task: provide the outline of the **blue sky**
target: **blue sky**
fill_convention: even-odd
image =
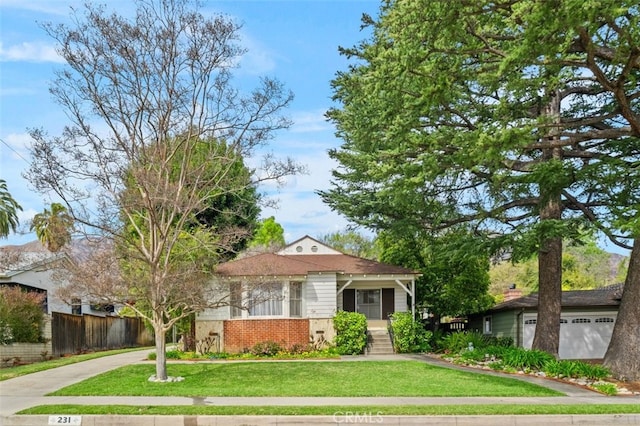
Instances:
[[[362,13],[377,14],[380,3],[375,0],[224,0],[220,1],[204,1],[203,13],[222,13],[243,24],[240,41],[249,51],[241,61],[241,67],[236,74],[239,83],[251,81],[262,75],[276,77],[295,93],[295,100],[287,112],[294,124],[288,131],[280,132],[269,147],[277,154],[290,156],[307,166],[310,174],[293,177],[275,196],[279,201],[279,209],[263,209],[263,217],[273,216],[284,228],[286,241],[292,241],[306,234],[316,237],[347,228],[347,221],[324,205],[314,191],[328,188],[331,170],[336,165],[328,157],[327,150],[340,145],[332,127],[323,117],[331,102],[330,81],[338,71],[346,69],[347,60],[338,54],[338,46],[350,47],[368,36],[360,27]],[[54,70],[64,65],[56,54],[53,42],[39,26],[39,22],[67,22],[71,6],[81,6],[82,2],[73,0],[1,0],[0,5],[0,179],[6,180],[10,192],[23,208],[20,218],[21,225],[28,225],[30,219],[47,205],[56,200],[30,190],[28,182],[22,176],[28,165],[29,128],[43,128],[51,135],[59,134],[67,120],[63,112],[53,101],[48,91]],[[20,244],[35,239],[34,234],[18,235],[14,234],[0,244]],[[111,7],[115,5],[122,14],[132,7],[128,0],[105,2]]]

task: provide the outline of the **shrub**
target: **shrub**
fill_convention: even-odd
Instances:
[[[426,352],[430,350],[430,340],[432,335],[430,331],[425,330],[422,324],[414,320],[411,313],[407,312],[397,312],[392,315],[391,330],[393,334],[393,341],[394,351],[398,353],[405,353]]]
[[[333,317],[333,322],[336,333],[335,343],[338,353],[342,355],[355,355],[363,353],[367,343],[367,322],[364,314],[353,312],[340,311]]]
[[[27,292],[18,287],[4,287],[0,289],[0,344],[8,344],[13,342],[28,343],[39,343],[43,341],[42,334],[42,330],[44,323],[44,317],[43,304],[45,295],[43,293]]]
[[[470,347],[470,342],[473,346],[473,348],[481,349],[487,347],[486,338],[478,332],[471,332],[464,331],[452,333],[444,337],[442,343],[443,349],[455,353],[460,353]]]
[[[255,344],[249,351],[252,355],[259,356],[271,357],[277,355],[278,353],[283,351],[283,347],[279,343],[272,341],[266,341],[264,342],[260,342]]]
[[[543,370],[547,375],[555,377],[563,377],[578,378],[583,377],[592,380],[600,380],[610,376],[610,371],[605,367],[601,365],[591,364],[580,361],[563,360],[557,361],[553,360],[544,365]]]
[[[542,370],[545,365],[550,362],[555,361],[555,358],[550,354],[546,352],[538,350],[530,350],[518,347],[511,348],[507,348],[502,355],[502,360],[505,365],[520,370],[528,371],[533,370]]]
[[[514,341],[512,337],[499,337],[491,336],[489,337],[484,339],[489,346],[506,347],[513,347],[514,345]]]

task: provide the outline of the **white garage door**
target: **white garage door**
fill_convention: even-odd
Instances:
[[[616,317],[616,312],[607,312],[605,313],[579,313],[563,314],[561,318],[559,354],[560,359],[598,359],[603,358],[610,341]],[[532,345],[536,324],[536,314],[524,314],[523,319],[523,347],[530,349]]]

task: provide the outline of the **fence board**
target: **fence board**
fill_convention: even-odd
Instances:
[[[78,353],[91,350],[104,350],[147,345],[153,342],[141,319],[137,318],[102,317],[90,315],[77,315],[54,312],[52,316],[51,334],[53,355],[58,356],[73,353]]]

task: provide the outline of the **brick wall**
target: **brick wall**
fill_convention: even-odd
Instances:
[[[309,343],[310,336],[308,319],[297,319],[290,318],[286,319],[246,319],[228,320],[224,321],[224,351],[229,353],[240,352],[246,348],[250,348],[257,343],[272,341],[288,348],[295,344],[305,344]]]

